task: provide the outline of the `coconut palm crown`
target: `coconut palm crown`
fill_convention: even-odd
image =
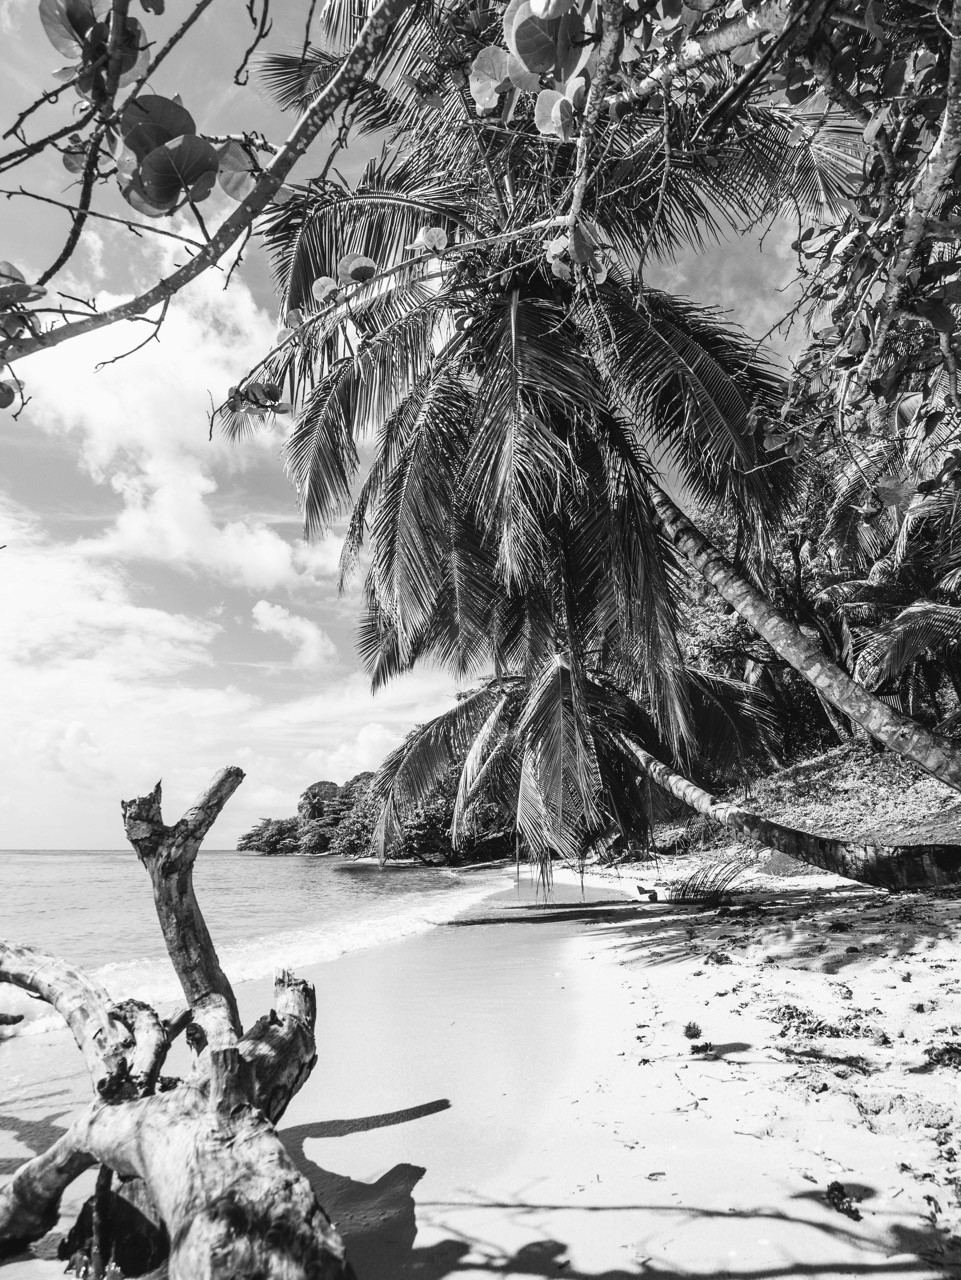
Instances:
[[[644,284],[646,261],[771,214],[792,177],[803,200],[837,196],[843,155],[827,126],[798,134],[788,110],[749,99],[723,132],[698,136],[695,109],[667,102],[608,129],[578,216],[565,214],[576,172],[574,141],[541,132],[534,86],[480,115],[466,88],[467,72],[501,20],[501,9],[457,4],[413,10],[403,48],[389,73],[356,108],[360,127],[389,125],[387,145],[353,186],[330,172],[297,190],[263,225],[288,326],[271,355],[232,394],[221,415],[227,434],[240,435],[268,417],[286,387],[298,411],[283,450],[311,535],[348,515],[343,574],[368,557],[359,647],[376,686],[423,660],[437,661],[465,682],[494,671],[483,698],[511,680],[523,749],[516,760],[530,802],[517,824],[530,848],[571,851],[571,831],[594,832],[616,816],[613,756],[602,746],[611,707],[596,691],[614,689],[649,717],[653,732],[676,761],[695,749],[697,696],[676,643],[675,564],[651,508],[652,479],[732,517],[749,563],[763,565],[771,534],[790,507],[794,463],[780,448],[765,450],[785,396],[782,379],[753,344],[716,314]],[[282,101],[300,106],[329,72],[331,54],[315,50],[307,57],[269,62],[265,75]],[[731,88],[721,70],[705,83],[701,114]],[[477,742],[500,742],[484,700]],[[487,756],[464,746],[468,774],[486,768]]]

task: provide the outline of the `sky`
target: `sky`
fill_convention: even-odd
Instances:
[[[281,427],[239,445],[208,437],[208,410],[272,344],[279,320],[265,261],[254,247],[224,290],[224,272],[208,272],[174,299],[157,340],[111,364],[146,336],[143,325],[116,325],[16,364],[31,401],[19,418],[0,410],[0,729],[0,848],[122,848],[119,802],[163,782],[167,822],[176,820],[219,767],[238,764],[248,775],[209,837],[212,847],[228,847],[259,818],[291,815],[304,788],[321,777],[339,782],[376,765],[410,728],[451,705],[456,687],[444,672],[424,667],[372,696],[353,649],[358,584],[338,594],[339,529],[310,545],[303,540],[296,500],[280,463]],[[241,7],[219,0],[153,89],[181,96],[204,133],[256,128],[280,141],[293,125],[256,92],[231,83],[248,36]],[[761,334],[785,309],[777,288],[791,273],[785,238],[774,236],[761,254],[755,241],[724,245],[654,272],[655,283],[726,308],[753,334]],[[170,238],[141,238],[103,221],[88,233],[57,288],[107,308],[182,262],[184,250]],[[37,0],[0,0],[0,39],[16,53],[0,86],[0,119],[10,121],[64,61],[42,35]],[[0,254],[34,279],[56,255],[68,225],[64,212],[19,198],[0,201]],[[4,191],[22,185],[70,202],[70,180],[56,158],[0,178]],[[268,48],[298,47],[306,5],[286,0]],[[64,104],[36,117],[46,129],[67,119],[69,92]],[[128,208],[113,193],[95,207],[122,215]],[[303,173],[324,160],[322,139],[303,162]],[[150,35],[170,29],[144,13]],[[365,156],[354,154],[345,167],[358,169]]]

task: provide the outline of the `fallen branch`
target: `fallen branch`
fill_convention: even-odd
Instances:
[[[103,1264],[102,1241],[121,1241],[129,1252],[131,1231],[139,1232],[144,1271],[167,1253],[169,1280],[350,1280],[342,1242],[278,1138],[274,1126],[316,1062],[314,1031],[316,1004],[312,986],[284,971],[275,978],[274,1009],[243,1034],[232,989],[220,966],[193,890],[192,869],[202,840],[244,775],[238,768],[222,770],[190,811],[172,827],[162,822],[160,788],[122,805],[126,832],[150,877],[165,942],[190,1008],[164,1023],[150,1006],[134,999],[115,1005],[98,983],[62,961],[24,947],[0,943],[0,979],[38,994],[63,1014],[86,1058],[97,1096],[52,1146],[25,1163],[0,1190],[0,1254],[18,1251],[56,1225],[62,1193],[83,1171],[98,1164],[123,1180],[115,1193],[106,1174],[98,1180],[98,1193],[68,1237],[68,1250]],[[159,1073],[172,1038],[185,1028],[196,1057],[187,1080],[161,1080]]]

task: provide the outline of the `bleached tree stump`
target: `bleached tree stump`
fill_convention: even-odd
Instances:
[[[314,1066],[316,1002],[312,986],[284,971],[275,978],[274,1009],[243,1033],[233,990],[221,967],[193,889],[192,871],[202,839],[244,776],[237,767],[220,772],[194,807],[173,828],[163,825],[160,784],[150,795],[122,803],[126,834],[149,874],[166,947],[187,1001],[187,1010],[165,1024],[149,1005],[132,999],[116,1005],[99,984],[66,962],[26,947],[0,943],[0,980],[24,988],[52,1004],[66,1019],[90,1071],[95,1097],[51,1148],[27,1161],[0,1190],[0,1257],[22,1249],[56,1226],[63,1191],[86,1169],[101,1165],[97,1195],[70,1239],[84,1244],[95,1276],[110,1264],[111,1215],[143,1223],[152,1250],[166,1250],[169,1280],[338,1280],[352,1276],[339,1236],[279,1140],[274,1126]],[[171,1041],[184,1029],[195,1057],[189,1074],[183,1081],[160,1077]]]

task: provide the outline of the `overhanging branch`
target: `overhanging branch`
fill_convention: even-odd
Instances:
[[[187,263],[132,300],[106,311],[38,335],[10,341],[0,346],[0,361],[11,363],[35,352],[52,348],[68,340],[124,320],[141,316],[177,293],[206,270],[218,262],[264,210],[282,186],[286,177],[339,107],[348,102],[364,80],[373,63],[385,49],[399,16],[413,0],[382,0],[365,24],[355,43],[338,70],[324,88],[251,192],[224,221],[206,246]]]

